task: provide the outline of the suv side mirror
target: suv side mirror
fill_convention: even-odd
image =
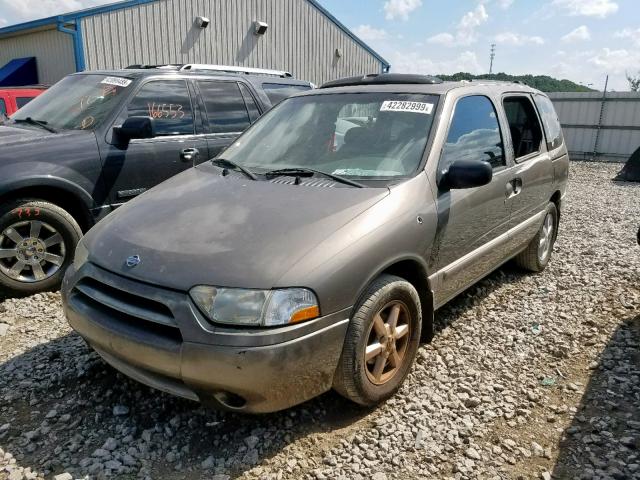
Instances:
[[[459,160],[452,163],[442,175],[438,184],[439,187],[445,189],[461,189],[472,188],[482,186],[491,182],[493,171],[491,165],[485,161]]]
[[[146,116],[133,116],[127,118],[122,125],[118,127],[114,127],[114,132],[120,141],[127,142],[133,139],[144,139],[153,138],[155,135],[155,123],[153,118]]]

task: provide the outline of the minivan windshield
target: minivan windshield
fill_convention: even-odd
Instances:
[[[130,87],[132,80],[122,77],[92,74],[67,76],[16,112],[11,118],[15,122],[22,122],[33,120],[44,124],[51,129],[60,130],[92,130],[98,127],[101,123],[118,104],[125,91]]]
[[[256,173],[262,173],[285,168],[307,168],[348,178],[369,180],[396,178],[413,174],[419,166],[433,121],[438,95],[381,93],[368,93],[318,94],[289,98],[268,113],[219,156],[245,167]]]

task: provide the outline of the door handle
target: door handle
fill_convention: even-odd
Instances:
[[[516,178],[506,183],[506,197],[511,198],[518,195],[522,190],[522,178]]]
[[[183,149],[180,153],[180,159],[185,162],[192,162],[195,166],[195,162],[198,157],[199,157],[200,153],[198,149],[194,148],[185,148],[187,149]]]

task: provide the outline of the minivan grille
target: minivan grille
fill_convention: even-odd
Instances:
[[[107,319],[111,326],[120,326],[128,331],[133,329],[146,333],[151,333],[170,342],[181,343],[182,337],[172,312],[166,305],[148,298],[116,288],[90,277],[84,277],[75,285],[73,293],[74,301],[82,303],[84,307],[97,312],[102,318]]]

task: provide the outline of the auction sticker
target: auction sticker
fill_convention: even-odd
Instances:
[[[133,81],[128,79],[117,77],[106,77],[105,79],[100,82],[103,84],[113,85],[116,86],[125,87],[129,86],[132,82]]]
[[[380,111],[382,112],[386,111],[401,112],[407,112],[420,113],[429,115],[432,113],[434,105],[432,103],[409,101],[384,101],[381,106]]]

